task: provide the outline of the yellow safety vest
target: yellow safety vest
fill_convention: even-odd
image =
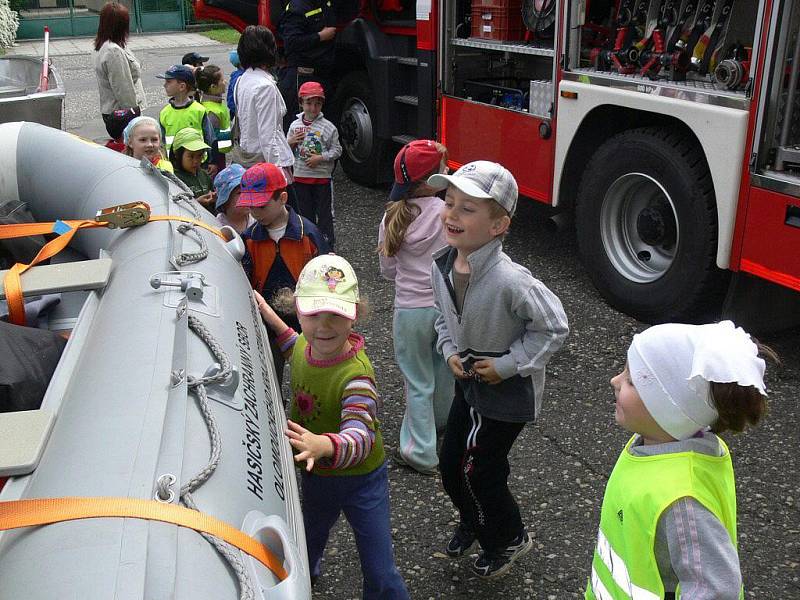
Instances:
[[[160,111],[159,121],[165,132],[165,138],[164,143],[167,150],[171,148],[174,137],[178,131],[187,127],[195,129],[204,137],[203,120],[207,112],[206,108],[200,103],[194,101],[186,107],[176,109],[169,103]]]
[[[663,600],[665,590],[660,576],[654,551],[657,524],[664,511],[680,498],[692,497],[715,515],[726,528],[732,541],[736,546],[736,501],[734,475],[729,451],[723,440],[719,440],[724,452],[722,456],[711,456],[695,452],[686,452],[649,456],[634,456],[628,450],[637,436],[633,436],[625,446],[610,476],[603,501],[597,543],[593,557],[591,577],[585,594],[586,600]]]

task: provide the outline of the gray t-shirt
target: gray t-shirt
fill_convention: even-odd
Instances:
[[[742,581],[737,551],[724,525],[698,501],[689,497],[684,497],[673,503],[663,514],[657,526],[654,552],[666,593],[674,592],[680,582],[681,600],[738,600]],[[645,446],[639,437],[629,449],[633,456],[648,456],[691,451],[712,456],[721,456],[723,451],[716,435],[709,431],[695,437],[685,440]]]

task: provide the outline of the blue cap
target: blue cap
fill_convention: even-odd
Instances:
[[[229,62],[235,67],[239,69],[241,65],[237,50],[236,49],[229,51]]]
[[[162,75],[156,75],[155,78],[166,79],[173,79],[183,81],[195,88],[195,78],[193,69],[185,65],[173,65]]]
[[[241,180],[246,170],[240,165],[235,163],[220,171],[214,180],[214,187],[217,192],[217,196],[215,205],[215,209],[219,209],[228,202],[230,195],[235,188],[241,184]]]

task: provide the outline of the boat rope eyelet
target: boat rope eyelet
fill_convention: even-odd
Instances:
[[[175,498],[175,492],[171,487],[177,480],[176,476],[167,472],[159,477],[156,482],[155,500],[159,502],[171,504]]]

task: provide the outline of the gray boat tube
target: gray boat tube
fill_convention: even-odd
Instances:
[[[284,437],[285,417],[265,331],[241,266],[242,240],[230,229],[227,243],[209,231],[166,220],[128,229],[80,231],[72,241],[73,256],[112,258],[111,277],[104,289],[88,293],[41,406],[56,417],[38,466],[29,474],[10,478],[0,493],[0,501],[36,498],[85,497],[126,497],[196,505],[197,509],[233,525],[266,545],[282,560],[289,577],[282,581],[254,558],[229,547],[225,558],[208,539],[193,530],[161,522],[128,518],[94,518],[0,532],[0,600],[48,600],[54,598],[215,600],[251,597],[257,600],[309,599],[310,587],[303,526],[291,449]],[[198,218],[212,226],[217,222],[179,186],[151,166],[55,129],[31,123],[0,124],[0,199],[24,201],[38,221],[92,218],[100,208],[136,201],[148,202],[153,214]],[[218,432],[218,443],[212,443],[196,384],[204,376],[209,413]],[[214,376],[227,365],[221,354],[230,361],[232,373],[218,382]],[[218,465],[207,467],[218,450]]]

